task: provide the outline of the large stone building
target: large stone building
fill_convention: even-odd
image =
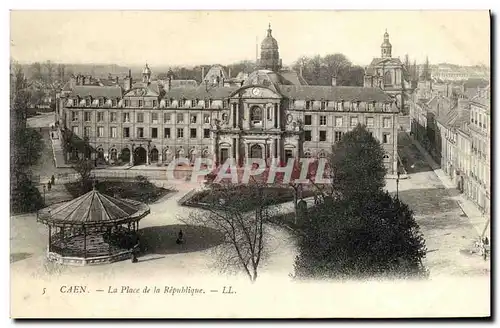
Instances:
[[[300,157],[323,157],[330,151],[333,144],[341,139],[343,134],[362,123],[381,142],[386,153],[384,158],[389,174],[397,171],[397,144],[398,110],[392,97],[375,85],[360,87],[337,86],[332,76],[332,86],[311,86],[296,72],[282,69],[278,44],[269,27],[261,48],[260,68],[235,82],[219,66],[209,71],[206,80],[211,80],[195,88],[166,88],[151,79],[151,69],[145,65],[142,81],[135,83],[129,74],[122,88],[114,86],[75,85],[70,91],[61,94],[58,113],[59,125],[77,138],[88,140],[98,159],[107,163],[150,164],[166,165],[174,158],[187,158],[192,161],[198,156],[211,158],[220,163],[231,157],[241,165],[249,158],[275,159],[285,160]],[[402,71],[392,67],[391,84],[400,87],[403,76]],[[75,148],[68,151],[68,159],[89,155]]]
[[[392,57],[392,46],[389,40],[389,35],[387,31],[384,34],[384,39],[381,48],[381,56],[374,58],[365,71],[364,82],[364,87],[376,87],[380,88],[395,99],[397,108],[401,111],[407,112],[406,103],[407,95],[411,88],[410,83],[410,79],[408,71],[406,67],[399,58]]]

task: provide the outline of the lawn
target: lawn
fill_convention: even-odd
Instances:
[[[292,188],[276,187],[269,186],[264,189],[264,198],[267,202],[267,205],[275,205],[285,203],[294,200],[294,191]],[[217,202],[219,198],[213,190],[203,190],[193,194],[185,203],[185,205],[190,206],[201,207],[206,204]],[[238,201],[238,199],[246,199],[253,191],[253,189],[244,185],[239,185],[234,187],[234,192],[235,198],[230,201]],[[304,198],[310,197],[314,195],[313,190],[304,190],[302,193]]]
[[[97,182],[96,189],[100,192],[112,196],[117,196],[121,198],[125,198],[143,202],[147,204],[155,202],[170,193],[175,192],[174,190],[155,186],[154,184],[143,178],[134,180],[122,181],[105,180]],[[69,193],[75,198],[91,190],[92,186],[87,184],[84,188],[80,182],[66,184],[65,186]]]

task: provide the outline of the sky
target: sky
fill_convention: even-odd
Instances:
[[[270,22],[273,35],[279,43],[280,56],[286,66],[291,64],[301,56],[323,55],[340,52],[346,55],[355,65],[368,65],[374,57],[380,57],[380,48],[385,30],[389,33],[392,46],[392,56],[403,58],[406,53],[418,63],[423,63],[427,55],[431,64],[445,62],[462,65],[490,65],[490,21],[488,11],[118,11],[11,11],[11,58],[23,63],[49,60],[59,63],[84,63],[128,65],[141,65],[147,62],[151,67],[168,65],[229,64],[243,60],[256,60],[256,47],[265,37]]]

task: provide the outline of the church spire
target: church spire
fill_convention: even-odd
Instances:
[[[385,29],[383,45],[382,43],[381,48],[381,57],[384,58],[391,58],[392,54],[392,46],[390,43],[389,39],[389,35],[387,31],[387,29]]]

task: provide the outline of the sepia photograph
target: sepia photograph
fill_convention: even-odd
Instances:
[[[43,318],[161,318],[165,319],[304,318],[491,318],[491,150],[491,12],[487,10],[418,10],[396,11],[356,10],[185,10],[10,10],[10,315],[12,319]]]

